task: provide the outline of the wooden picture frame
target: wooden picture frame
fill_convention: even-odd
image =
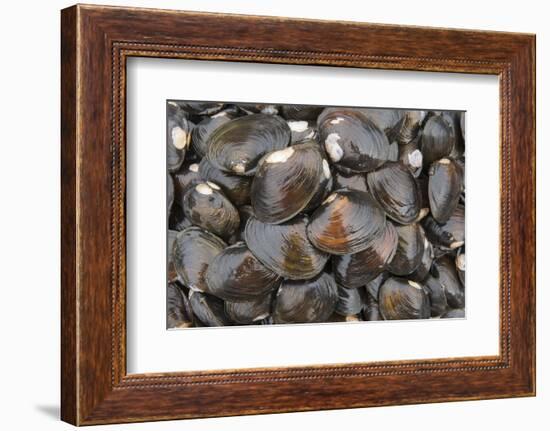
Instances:
[[[64,421],[78,425],[283,412],[527,396],[535,395],[535,35],[232,15],[79,5],[62,10],[61,42],[62,172],[62,235],[61,416]],[[500,355],[492,357],[469,357],[341,365],[128,375],[126,371],[125,272],[125,64],[130,56],[311,65],[325,65],[363,68],[491,74],[500,77],[501,216],[500,223]]]

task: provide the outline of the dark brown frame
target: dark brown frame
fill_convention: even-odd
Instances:
[[[535,395],[535,35],[230,15],[78,5],[63,10],[61,31],[62,61],[62,220],[62,378],[61,415],[63,420],[78,425],[359,407]],[[500,76],[501,136],[501,211],[500,352],[499,356],[303,367],[127,375],[125,362],[125,63],[129,56],[136,56],[410,70],[492,74]]]

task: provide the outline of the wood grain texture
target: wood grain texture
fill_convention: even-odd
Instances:
[[[534,96],[535,39],[532,35],[320,21],[91,6],[76,6],[62,11],[62,403],[62,419],[77,425],[196,417],[281,412],[533,395],[535,390],[535,190]],[[331,365],[324,366],[127,375],[125,343],[125,140],[126,58],[133,56],[315,65],[493,74],[500,76],[501,132],[501,298],[500,356],[494,357]]]

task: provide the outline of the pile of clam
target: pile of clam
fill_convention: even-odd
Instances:
[[[167,104],[168,234],[168,277],[167,306],[168,328],[182,327],[417,319],[464,317],[465,296],[464,173],[464,116],[462,112],[320,107],[314,106],[171,102]]]

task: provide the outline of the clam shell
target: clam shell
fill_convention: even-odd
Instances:
[[[172,173],[177,171],[183,163],[188,148],[190,143],[193,124],[185,118],[184,114],[176,110],[171,114],[169,111],[167,123],[167,140],[167,170]]]
[[[396,251],[398,240],[396,229],[391,223],[387,223],[386,228],[376,240],[371,241],[370,245],[366,249],[354,254],[340,255],[332,257],[332,268],[336,282],[348,288],[356,288],[364,285],[378,276],[384,269],[387,262],[391,261]]]
[[[423,164],[423,157],[422,153],[419,148],[418,139],[416,139],[408,143],[399,146],[399,155],[398,160],[410,170],[414,177],[419,177],[422,172]]]
[[[396,140],[399,144],[403,145],[407,144],[416,138],[427,115],[426,111],[415,110],[413,111],[406,111],[403,115],[402,119],[391,129],[390,136],[391,141]]]
[[[464,251],[461,247],[456,254],[455,263],[456,268],[460,281],[461,281],[463,286],[465,286],[465,278],[466,260],[466,256]]]
[[[368,186],[371,194],[385,211],[388,216],[395,221],[402,224],[408,224],[413,222],[418,218],[421,206],[421,196],[419,188],[413,175],[403,164],[396,162],[388,162],[383,166],[367,175]]]
[[[308,204],[303,211],[307,213],[311,212],[317,208],[326,198],[331,192],[333,187],[333,177],[327,160],[323,157],[322,165],[323,169],[323,173],[320,178],[320,182],[316,186],[316,190]]]
[[[427,238],[433,243],[433,245],[446,250],[453,250],[463,245],[465,240],[465,220],[464,207],[462,204],[458,204],[453,212],[453,213],[446,223],[440,224],[430,215],[425,218],[422,222]]]
[[[281,281],[280,277],[262,264],[250,251],[244,243],[238,243],[225,249],[215,257],[209,266],[206,275],[207,292],[227,301],[247,301],[256,299],[261,296],[263,296],[277,288]]]
[[[170,230],[178,231],[178,232],[192,226],[192,223],[186,218],[182,208],[176,201],[172,206],[168,222]]]
[[[438,223],[444,223],[450,218],[458,203],[463,186],[463,170],[455,161],[445,158],[434,163],[430,168],[429,172],[428,195],[431,213]]]
[[[379,310],[384,320],[426,319],[430,317],[430,305],[429,298],[422,286],[415,282],[401,278],[390,277],[380,286],[378,301]]]
[[[199,172],[199,164],[194,162],[190,163],[184,162],[180,168],[172,176],[174,180],[175,196],[175,200],[181,207],[183,204],[183,197],[188,190],[196,185],[201,182],[201,178]]]
[[[271,310],[272,294],[267,294],[254,300],[242,302],[235,302],[225,301],[225,311],[226,313],[232,321],[241,324],[250,324],[259,322],[269,317]]]
[[[376,169],[389,159],[390,151],[389,141],[383,131],[376,126],[372,121],[365,117],[352,111],[344,110],[330,110],[321,114],[318,120],[319,139],[323,144],[331,162],[355,172],[367,172]]]
[[[317,127],[316,122],[312,121],[305,121],[292,120],[286,121],[291,131],[291,144],[297,144],[309,141],[317,138]]]
[[[167,329],[174,328],[182,328],[191,327],[193,324],[193,313],[189,301],[187,297],[178,286],[176,283],[168,283],[167,288]]]
[[[366,301],[365,307],[363,311],[363,316],[366,321],[379,321],[383,320],[379,310],[379,305],[377,299],[367,292],[366,298],[365,303]]]
[[[269,152],[285,148],[290,143],[291,132],[286,122],[277,115],[254,114],[232,120],[219,127],[211,134],[207,144],[208,149],[207,158],[217,168],[233,174],[249,176],[254,175],[257,164],[262,157]]]
[[[236,206],[241,206],[249,203],[252,183],[252,178],[244,176],[230,174],[219,169],[214,166],[204,157],[199,164],[199,174],[203,181],[211,182],[216,184],[220,187],[227,198]]]
[[[465,304],[465,290],[458,276],[454,262],[450,256],[443,256],[435,261],[434,264],[435,270],[437,277],[444,289],[448,305],[452,308],[464,308]]]
[[[455,136],[452,124],[447,119],[440,115],[434,115],[429,117],[422,130],[420,145],[424,161],[425,166],[429,166],[433,162],[442,158],[449,156],[454,146]]]
[[[231,120],[233,116],[226,112],[220,112],[212,116],[205,118],[194,127],[191,140],[192,146],[198,156],[204,157],[207,152],[208,146],[208,141],[210,136],[217,128]]]
[[[264,223],[281,223],[292,218],[306,207],[316,193],[324,179],[330,178],[330,170],[327,162],[323,159],[318,144],[306,143],[292,146],[268,154],[259,164],[252,183],[251,192],[251,203],[256,217]]]
[[[298,216],[287,222],[277,225],[263,223],[253,216],[249,219],[245,228],[245,240],[247,245],[256,258],[275,273],[287,279],[296,280],[309,279],[320,273],[329,259],[329,255],[315,248],[308,239],[306,234],[307,216]]]
[[[424,251],[421,260],[420,264],[415,271],[410,274],[407,278],[414,281],[421,282],[427,277],[431,268],[434,258],[434,252],[433,247],[426,237],[424,239]]]
[[[384,272],[380,274],[375,278],[367,283],[365,287],[366,291],[377,301],[380,286],[391,276],[388,272]]]
[[[391,136],[392,130],[403,120],[404,114],[402,110],[391,109],[375,108],[357,108],[356,111],[367,118],[375,124],[385,133]]]
[[[338,286],[338,300],[336,306],[335,312],[340,315],[345,316],[350,316],[359,314],[365,306],[366,296],[366,291],[363,289],[349,289],[342,286]]]
[[[193,188],[187,191],[183,200],[183,208],[185,215],[193,224],[203,228],[225,239],[229,238],[238,228],[240,223],[238,211],[228,199],[223,194],[218,186],[212,183],[205,182],[197,185]]]
[[[220,299],[202,292],[190,290],[189,295],[189,302],[195,316],[203,325],[211,327],[226,326],[231,324],[229,317],[225,314],[224,302]]]
[[[197,227],[190,227],[178,233],[174,241],[172,251],[172,260],[179,277],[186,287],[193,290],[206,291],[207,287],[205,279],[206,272],[210,263],[226,246],[222,240],[214,235]]]
[[[356,174],[346,175],[336,170],[333,175],[333,190],[348,189],[352,190],[356,190],[364,192],[368,192],[367,180],[365,174]]]
[[[167,211],[170,212],[174,201],[174,196],[175,192],[174,187],[174,183],[173,179],[169,174],[167,177]]]
[[[335,310],[338,299],[338,289],[335,281],[331,276],[324,272],[312,279],[303,281],[297,281],[285,280],[280,286],[276,296],[273,314],[274,323],[305,323],[322,322],[327,320]]]
[[[372,241],[377,239],[386,227],[384,212],[368,193],[352,190],[340,190],[332,193],[312,215],[307,230],[308,237],[315,247],[328,253],[340,255],[356,253],[369,247]]]
[[[323,107],[308,105],[282,105],[280,110],[280,114],[287,120],[305,121],[315,121],[321,112],[324,108]]]
[[[205,102],[201,101],[197,102],[184,102],[179,101],[174,102],[184,110],[191,114],[198,115],[213,115],[221,111],[224,107],[224,103],[220,102]]]
[[[397,249],[393,258],[387,265],[387,269],[394,275],[403,276],[410,274],[418,268],[421,263],[424,252],[425,244],[425,235],[423,230],[417,223],[407,225],[395,225],[398,236],[398,242]]]
[[[465,316],[465,312],[464,308],[459,308],[461,309],[451,309],[441,315],[441,318],[446,318],[444,319],[451,318],[464,318]]]
[[[432,317],[440,316],[446,312],[448,306],[445,291],[439,279],[429,275],[423,282],[427,292],[430,299],[430,308]]]

